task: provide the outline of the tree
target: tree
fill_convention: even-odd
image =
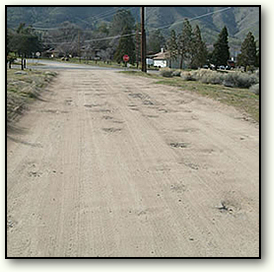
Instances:
[[[75,24],[68,22],[70,21],[66,21],[62,23],[58,29],[51,32],[53,40],[58,40],[58,44],[57,49],[61,52],[66,56],[70,55],[68,54],[74,55],[78,55],[79,53],[79,47],[81,44],[79,46],[78,38],[80,34],[81,37],[82,33],[82,32],[80,28]]]
[[[171,30],[170,37],[168,41],[167,42],[167,48],[170,54],[170,60],[173,61],[177,60],[178,56],[178,51],[177,38],[175,30]],[[171,63],[170,61],[170,65],[171,67]]]
[[[21,23],[16,31],[12,36],[10,39],[9,44],[10,51],[17,52],[20,57],[21,57],[21,68],[23,71],[24,67],[24,60],[27,56],[31,56],[33,52],[34,53],[41,50],[42,49],[42,45],[40,40],[33,30],[32,27],[25,28],[25,24]]]
[[[214,48],[212,54],[212,61],[213,63],[216,67],[222,65],[226,66],[227,64],[227,60],[229,60],[230,56],[228,42],[228,32],[226,26],[221,30],[221,31],[218,37],[218,39],[216,43],[214,44]]]
[[[160,30],[155,30],[154,32],[153,30],[149,36],[148,43],[148,51],[150,52],[157,53],[163,48],[165,44],[165,40]]]
[[[241,52],[238,57],[238,65],[244,66],[246,71],[247,66],[255,66],[257,62],[257,52],[255,39],[252,33],[250,32],[249,32],[246,37],[241,46]]]
[[[205,64],[207,57],[207,50],[205,42],[202,40],[200,28],[197,24],[193,35],[193,50],[192,54],[191,67],[193,68],[197,68],[201,67]]]
[[[123,31],[119,41],[119,45],[118,46],[114,56],[114,60],[118,62],[119,64],[122,60],[123,62],[123,57],[124,55],[128,55],[130,59],[129,62],[132,64],[136,63],[135,62],[135,45],[133,40],[133,36],[131,30],[128,26],[126,26]]]
[[[192,56],[193,46],[192,48],[193,37],[192,28],[188,20],[189,19],[185,19],[182,30],[181,35],[179,35],[178,42],[178,54],[180,57],[181,58],[180,63],[180,69],[182,69],[183,65],[183,61],[190,61]]]
[[[116,52],[118,47],[119,42],[119,38],[123,31],[124,31],[126,27],[128,32],[127,34],[132,33],[135,31],[135,20],[130,11],[123,9],[119,9],[113,17],[109,30],[109,35],[115,37],[109,42],[110,47],[111,47],[113,52]],[[117,37],[114,36],[119,36]]]
[[[113,17],[110,28],[110,36],[119,35],[122,33],[126,26],[127,27],[132,31],[134,30],[135,21],[130,11],[123,9],[119,9]]]
[[[141,25],[138,23],[136,23],[135,41],[135,46],[136,60],[136,64],[138,69],[140,58],[141,60],[141,47],[140,49],[141,38],[140,33],[141,29]]]

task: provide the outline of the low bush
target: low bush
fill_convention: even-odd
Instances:
[[[186,81],[194,81],[195,79],[193,75],[193,73],[189,72],[181,72],[181,78]]]
[[[164,68],[160,69],[160,75],[164,77],[172,77],[173,75],[173,71],[169,68]]]
[[[186,72],[182,72],[181,74],[181,78],[186,81],[195,80],[208,84],[222,84],[227,87],[233,87],[248,88],[253,85],[258,83],[259,79],[258,74],[254,73],[245,73],[238,71],[234,72],[222,73],[219,72],[206,69],[198,69],[200,70]]]
[[[252,85],[249,89],[250,91],[257,95],[261,94],[260,93],[260,88],[259,84],[254,84],[256,85]]]
[[[181,70],[175,70],[172,72],[172,76],[176,76],[180,77],[181,75]]]

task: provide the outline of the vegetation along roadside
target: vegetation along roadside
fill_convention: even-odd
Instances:
[[[27,107],[28,104],[37,99],[39,99],[41,92],[45,89],[48,84],[58,73],[51,71],[40,71],[28,70],[22,71],[18,69],[11,69],[7,71],[7,90],[6,97],[7,101],[6,106],[6,111],[7,122],[9,123],[18,119],[18,118]]]
[[[138,76],[142,76],[157,79],[154,84],[161,84],[179,87],[185,90],[197,93],[197,94],[211,98],[227,105],[233,106],[239,110],[245,113],[250,117],[257,122],[259,122],[259,85],[253,74],[251,80],[246,73],[242,73],[247,82],[246,88],[235,87],[229,86],[231,87],[224,86],[220,80],[214,84],[209,82],[203,82],[203,80],[194,77],[194,72],[189,71],[187,72],[173,71],[170,77],[166,77],[166,73],[167,69],[163,70],[166,72],[160,72],[160,75],[150,74],[146,74],[141,72],[135,71],[125,71],[119,72],[131,75]],[[241,81],[239,83],[243,84],[245,82],[242,78],[238,77]],[[219,77],[223,77],[222,73],[218,73]],[[190,77],[186,77],[186,72],[187,74]],[[209,78],[208,74],[206,78]],[[250,87],[247,84],[251,84]],[[211,72],[209,70],[207,73]],[[236,73],[235,76],[236,79]]]

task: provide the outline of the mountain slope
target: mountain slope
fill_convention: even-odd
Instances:
[[[226,25],[229,33],[230,43],[238,46],[250,30],[258,40],[259,36],[259,7],[233,7],[229,8],[225,7],[188,7],[169,7],[161,6],[159,7],[146,7],[146,26],[148,35],[153,30],[160,28],[165,36],[169,35],[171,29],[175,29],[179,33],[181,30],[184,18],[188,18],[193,26],[199,25],[204,39],[206,40],[207,44],[213,44],[221,29]],[[26,22],[27,25],[32,25],[35,27],[45,28],[56,27],[65,21],[69,21],[78,25],[83,28],[92,28],[101,21],[110,22],[113,16],[118,9],[123,7],[64,7],[65,6],[57,7],[26,7],[7,7],[7,25],[11,28],[16,28],[22,22]],[[134,18],[139,22],[140,16],[140,7],[124,7],[130,10]]]

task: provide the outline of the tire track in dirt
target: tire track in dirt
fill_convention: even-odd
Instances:
[[[16,125],[25,128],[25,134],[10,133],[8,141],[8,256],[80,257],[173,256],[191,257],[208,256],[258,256],[258,251],[258,157],[258,130],[255,125],[233,119],[236,111],[226,107],[222,108],[219,103],[181,91],[177,88],[151,84],[154,80],[127,76],[110,71],[73,71],[61,71],[58,80],[45,95],[46,100],[35,103],[30,112]],[[237,139],[243,132],[248,136],[245,142]],[[231,127],[230,133],[225,123]]]

